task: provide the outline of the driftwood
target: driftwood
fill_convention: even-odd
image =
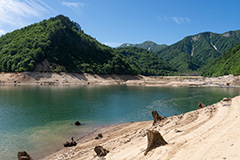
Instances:
[[[101,146],[96,146],[94,149],[95,153],[96,151],[97,156],[102,157],[102,156],[106,156],[109,152],[109,151],[105,149]]]
[[[205,103],[204,105],[200,100],[198,104],[198,109],[204,108],[205,107]]]
[[[166,142],[158,131],[154,130],[150,131],[152,130],[148,130],[147,135],[148,141],[148,145],[146,150],[144,154],[145,155],[147,155],[148,152],[153,149],[166,144],[168,143]]]
[[[19,151],[18,154],[18,160],[32,160],[31,156],[25,151]]]
[[[165,116],[160,116],[156,110],[154,110],[153,112],[152,110],[152,115],[154,120],[153,124],[154,126],[157,122],[162,120],[166,118]]]

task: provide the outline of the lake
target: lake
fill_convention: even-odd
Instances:
[[[160,115],[166,116],[170,116],[187,112],[196,109],[199,101],[202,101],[204,104],[209,105],[219,101],[224,97],[233,97],[240,94],[240,90],[236,88],[176,88],[156,87],[102,86],[83,86],[79,87],[59,86],[0,86],[0,159],[7,160],[17,160],[17,151],[26,150],[35,160],[43,156],[63,147],[63,143],[68,140],[73,136],[77,139],[90,132],[100,127],[108,125],[136,121],[141,121],[152,120],[151,110],[157,110]],[[75,126],[74,122],[78,120],[84,125],[79,126]]]

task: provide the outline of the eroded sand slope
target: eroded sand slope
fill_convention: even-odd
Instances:
[[[44,158],[45,160],[58,159],[62,159],[66,160],[70,159],[79,160],[104,159],[95,156],[94,147],[97,145],[101,145],[105,148],[110,151],[105,158],[108,160],[140,160],[145,159],[158,160],[206,160],[219,160],[223,159],[238,160],[240,159],[240,154],[239,150],[240,146],[240,97],[238,96],[229,101],[222,101],[202,109],[189,112],[181,115],[170,117],[161,122],[155,126],[152,126],[152,121],[144,122],[136,122],[103,128],[79,141],[77,146],[72,148],[65,148],[49,156]],[[147,147],[147,140],[146,131],[148,129],[153,129],[160,132],[168,143],[167,145],[156,148],[151,151],[144,157],[144,152]],[[98,133],[102,133],[104,138],[96,140],[94,138]]]

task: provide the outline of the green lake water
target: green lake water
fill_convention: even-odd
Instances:
[[[29,86],[0,86],[0,160],[17,160],[17,151],[26,150],[35,160],[43,156],[63,147],[63,143],[68,140],[73,136],[77,139],[98,128],[106,125],[122,123],[134,121],[139,121],[152,120],[151,110],[157,110],[160,115],[166,116],[170,116],[187,112],[196,109],[199,101],[202,101],[204,104],[209,105],[219,101],[224,97],[233,97],[240,94],[240,90],[236,88],[176,88],[154,87],[139,87],[117,86],[87,86],[83,87],[51,86],[47,87]],[[84,124],[78,127],[72,124],[77,120]]]

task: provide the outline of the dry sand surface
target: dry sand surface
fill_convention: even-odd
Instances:
[[[90,160],[95,159],[118,160],[145,160],[143,159],[162,160],[240,160],[240,154],[239,150],[240,146],[240,95],[228,101],[222,101],[207,107],[176,116],[170,117],[160,122],[156,125],[152,126],[153,121],[141,122],[136,122],[106,127],[99,130],[78,141],[78,146],[70,148],[65,148],[47,157],[43,158],[45,160]],[[147,129],[159,131],[168,144],[163,146],[158,147],[148,152],[146,156],[143,155],[147,147],[147,137],[146,135]],[[110,151],[105,157],[97,157],[93,147],[100,145]],[[102,132],[103,138],[95,140],[95,137]]]
[[[89,74],[67,73],[63,72],[59,73],[39,72],[22,72],[20,73],[0,73],[0,84],[5,85],[117,85],[140,86],[162,86],[177,87],[181,86],[188,87],[206,87],[210,86],[219,87],[240,87],[240,76],[235,76],[231,75],[219,77],[211,78],[204,77],[198,76],[153,76],[131,75],[95,75]]]

